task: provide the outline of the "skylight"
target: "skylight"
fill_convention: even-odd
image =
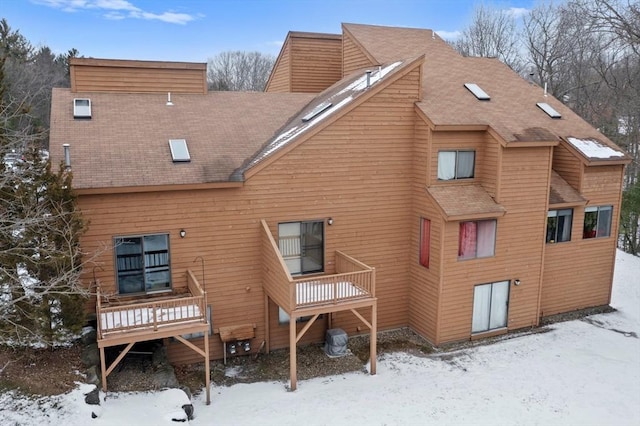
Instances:
[[[312,120],[312,119],[320,114],[332,106],[332,103],[327,101],[322,103],[317,106],[310,112],[302,118],[302,121],[305,122]]]
[[[546,103],[542,102],[541,103],[537,103],[536,105],[552,118],[555,119],[559,119],[561,118],[561,114],[554,109],[553,107]]]
[[[190,162],[190,156],[187,145],[185,139],[170,139],[169,144],[171,152],[173,162]]]
[[[490,100],[490,96],[481,88],[476,84],[474,83],[465,83],[464,86],[479,100],[486,101]]]

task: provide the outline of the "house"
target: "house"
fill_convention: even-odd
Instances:
[[[66,161],[73,173],[80,207],[90,226],[81,243],[95,265],[83,275],[88,285],[95,286],[103,382],[118,361],[105,366],[104,348],[127,344],[122,356],[138,341],[162,338],[173,363],[186,363],[290,346],[291,388],[296,389],[296,344],[323,341],[327,329],[340,328],[350,335],[408,326],[434,344],[486,337],[539,324],[541,317],[610,303],[624,164],[631,160],[623,151],[542,88],[520,77],[496,59],[462,57],[431,30],[344,24],[340,35],[292,32],[287,36],[264,93],[206,92],[206,64],[86,59],[71,60],[72,88],[53,90],[50,147],[53,161]],[[371,373],[375,373],[376,339],[371,339]]]

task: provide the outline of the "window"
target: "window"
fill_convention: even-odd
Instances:
[[[474,291],[473,311],[472,322],[472,333],[484,332],[495,329],[506,327],[507,323],[508,304],[509,294],[509,280],[499,282],[475,286]]]
[[[494,256],[495,250],[496,220],[486,220],[482,221],[460,222],[459,239],[459,244],[458,259],[466,259],[488,257]]]
[[[169,141],[170,149],[172,157],[173,162],[190,162],[190,156],[186,141],[185,139],[170,139]]]
[[[290,322],[290,316],[280,307],[278,307],[278,315],[279,325],[283,325],[291,323]],[[297,316],[296,322],[299,323],[306,322],[310,321],[313,317],[313,315],[308,316],[298,317]],[[322,313],[321,315],[319,315],[318,319],[325,317]]]
[[[171,285],[171,279],[169,257],[169,239],[167,234],[150,235],[131,237],[116,237],[114,240],[118,289],[120,294],[125,294],[160,291],[170,289]]]
[[[573,210],[571,209],[565,209],[563,210],[552,210],[548,211],[547,222],[546,243],[553,243],[571,241],[572,216]]]
[[[440,151],[438,154],[438,179],[442,180],[465,179],[474,177],[475,151]]]
[[[291,275],[298,275],[312,273],[323,272],[324,268],[324,221],[310,221],[308,222],[294,222],[280,223],[278,230],[279,241],[278,242],[280,251]]]
[[[430,219],[421,218],[420,235],[419,261],[422,266],[429,269],[430,251]]]
[[[597,206],[592,207],[586,207],[585,212],[583,234],[584,239],[590,238],[609,237],[611,230],[612,210],[612,206]]]

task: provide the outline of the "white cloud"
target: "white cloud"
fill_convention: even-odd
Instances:
[[[82,10],[96,10],[104,12],[103,16],[107,19],[116,20],[120,20],[129,18],[133,19],[156,20],[168,23],[183,25],[202,16],[203,15],[193,15],[185,13],[179,13],[171,11],[167,11],[160,13],[156,13],[140,9],[131,2],[126,0],[31,0],[35,3],[69,12],[76,12]]]
[[[512,7],[506,10],[507,14],[512,16],[514,19],[518,19],[528,14],[530,11],[529,9],[523,8]]]
[[[461,36],[461,31],[452,31],[436,30],[435,32],[442,38],[446,40],[452,41],[455,40]]]

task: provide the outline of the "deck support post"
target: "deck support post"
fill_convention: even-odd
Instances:
[[[297,388],[297,342],[296,323],[297,317],[291,315],[289,322],[289,330],[290,352],[290,390],[294,392]]]
[[[371,316],[370,339],[370,375],[376,375],[377,342],[377,302],[374,302],[371,306]]]
[[[270,331],[269,322],[270,314],[269,305],[270,305],[269,301],[269,297],[265,291],[264,302],[264,308],[265,316],[264,320],[265,332],[265,353],[269,354],[270,350]]]
[[[107,379],[106,368],[105,351],[104,347],[100,347],[100,351],[101,371],[102,389],[106,394],[107,388]]]
[[[209,333],[207,329],[204,334],[204,350],[205,354],[204,358],[205,366],[205,374],[206,396],[206,405],[210,405],[210,370],[209,347]]]

